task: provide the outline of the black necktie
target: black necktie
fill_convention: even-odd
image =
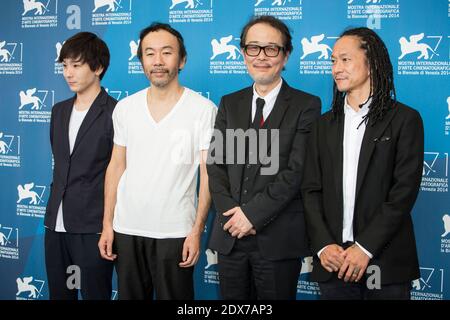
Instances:
[[[252,128],[257,129],[258,129],[261,127],[262,127],[264,121],[263,116],[263,108],[265,104],[265,100],[261,98],[257,98],[256,101],[256,112],[253,123],[252,124]]]

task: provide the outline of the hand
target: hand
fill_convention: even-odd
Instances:
[[[117,258],[117,254],[113,254],[112,252],[112,248],[114,237],[114,232],[112,227],[103,227],[103,228],[100,239],[99,240],[98,245],[100,252],[101,257],[104,259],[111,261],[115,260]]]
[[[325,247],[325,248],[321,253],[319,259],[320,257],[321,265],[329,272],[337,272],[341,267],[344,262],[345,258],[345,253],[344,249],[340,246],[336,244],[332,244]]]
[[[364,274],[370,260],[370,257],[366,255],[358,245],[354,244],[346,250],[346,255],[345,260],[341,267],[339,271],[338,278],[342,279],[343,276],[345,282],[351,281],[352,282],[357,282],[361,279]]]
[[[250,231],[243,235],[244,236],[252,235],[256,235],[256,229],[254,228],[253,227]],[[239,236],[238,237],[239,239]]]
[[[251,230],[244,234],[245,233],[241,233],[237,236],[238,238],[239,239],[240,239],[247,236],[252,235],[256,235],[256,231],[253,227]]]
[[[224,231],[228,231],[231,235],[231,236],[241,238],[251,233],[249,233],[253,228],[253,226],[247,218],[244,213],[240,207],[235,207],[222,214],[225,216],[233,216],[229,220],[224,226]]]
[[[193,267],[197,262],[199,258],[200,252],[200,244],[201,232],[192,231],[186,238],[183,245],[182,258],[182,262],[179,263],[179,266],[183,268]]]

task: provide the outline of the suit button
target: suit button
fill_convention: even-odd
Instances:
[[[245,177],[244,180],[246,183],[249,179],[249,177]]]
[[[245,207],[246,205],[246,203],[242,203],[242,207]]]
[[[243,190],[243,193],[246,194],[248,193],[248,190],[244,189],[246,190]]]

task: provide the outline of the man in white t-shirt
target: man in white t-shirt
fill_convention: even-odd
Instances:
[[[103,258],[116,261],[118,280],[119,299],[152,299],[154,291],[157,299],[194,299],[193,268],[199,257],[200,241],[211,201],[206,170],[206,156],[215,120],[216,108],[212,102],[193,91],[180,85],[178,81],[178,73],[186,63],[186,52],[181,34],[167,24],[155,23],[141,31],[138,55],[151,86],[123,99],[117,106],[113,115],[114,131],[114,145],[112,158],[107,170],[105,185],[105,211],[102,236],[99,242],[99,248]],[[200,164],[200,183],[198,205],[196,205],[197,173]]]
[[[113,263],[103,260],[99,254],[97,246],[102,228],[103,212],[104,178],[113,148],[113,132],[112,113],[117,102],[100,85],[100,81],[108,69],[110,56],[106,43],[91,32],[81,32],[64,41],[58,61],[63,64],[64,77],[69,87],[76,94],[71,98],[58,103],[52,109],[50,129],[50,138],[54,161],[53,180],[45,218],[45,257],[50,299],[65,300],[77,300],[79,289],[83,299],[111,300],[112,286]],[[77,274],[68,271],[71,266],[79,267]],[[67,281],[75,275],[79,281]]]

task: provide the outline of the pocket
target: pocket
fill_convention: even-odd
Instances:
[[[385,157],[390,154],[390,151],[392,147],[394,144],[392,138],[389,136],[383,136],[374,141],[375,145],[375,149],[378,154],[384,157]]]

